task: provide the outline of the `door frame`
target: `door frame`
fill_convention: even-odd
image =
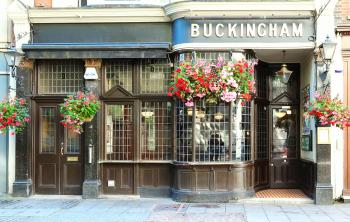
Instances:
[[[56,107],[59,112],[59,106],[58,105],[62,103],[66,95],[60,95],[58,96],[53,96],[49,98],[44,96],[37,96],[33,98],[32,103],[33,116],[32,116],[34,124],[31,131],[32,133],[32,150],[31,148],[32,154],[32,164],[31,162],[33,185],[32,189],[34,194],[38,193],[37,192],[37,184],[38,180],[37,175],[37,155],[39,150],[40,142],[40,107],[47,105],[48,106]],[[81,186],[82,187],[85,176],[85,156],[84,134],[81,134],[80,139],[80,146],[81,168],[82,166],[81,173],[81,177],[82,181]],[[58,185],[58,194],[53,195],[62,195],[63,190],[61,190],[62,184],[61,171],[62,165],[62,161],[59,157],[57,161],[59,166]],[[59,124],[59,113],[58,111],[56,114],[57,127],[56,128],[57,132],[56,133],[57,135],[62,134],[61,137],[64,136],[64,127]],[[58,150],[59,143],[56,143],[56,149]],[[60,139],[56,138],[56,142]]]
[[[296,112],[296,148],[295,157],[293,158],[286,158],[288,159],[295,164],[296,164],[296,172],[298,175],[299,171],[300,150],[300,109],[298,104],[292,103],[287,103],[281,104],[283,103],[279,104],[270,104],[268,107],[269,112],[268,116],[269,120],[269,127],[269,136],[268,141],[269,139],[268,146],[269,146],[268,150],[268,154],[269,162],[268,160],[269,172],[269,187],[272,188],[277,188],[272,185],[272,178],[273,180],[272,173],[272,154],[273,134],[273,123],[272,125],[273,117],[273,109],[275,108],[279,108],[283,106],[290,106],[291,108],[295,108]],[[293,188],[299,188],[300,184],[298,180],[299,176],[296,176],[296,186]]]

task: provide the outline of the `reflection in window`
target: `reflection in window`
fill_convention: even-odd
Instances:
[[[65,94],[74,93],[82,89],[83,85],[84,66],[82,61],[74,60],[45,60],[41,61],[38,61],[38,84],[38,94]]]
[[[127,60],[120,60],[116,61],[108,61],[105,66],[106,80],[106,90],[109,90],[115,86],[118,85],[130,92],[132,92],[132,62]]]
[[[171,110],[171,102],[142,102],[141,115],[141,159],[146,160],[171,160],[171,149],[172,145],[171,140],[172,125]]]
[[[276,159],[291,158],[296,158],[296,110],[288,108],[282,108],[280,109],[273,109],[273,135],[272,133],[273,138],[272,157]]]
[[[197,151],[196,161],[227,161],[228,159],[229,130],[229,104],[222,103],[220,104],[214,104],[210,103],[206,104],[202,102],[197,102],[196,107],[196,114],[195,137],[195,147]]]
[[[56,126],[57,128],[56,119],[56,107],[41,107],[40,110],[40,153],[45,154],[54,154],[56,149],[55,150],[56,144]]]
[[[106,126],[106,145],[105,160],[132,160],[133,156],[133,128],[132,109],[132,105],[126,104],[124,105],[107,105]]]
[[[184,105],[185,104],[177,100],[176,111],[176,133],[177,141],[176,139],[177,155],[177,160],[187,162],[192,161],[192,115],[193,113],[192,108],[189,108]]]
[[[246,161],[251,159],[251,103],[247,102],[241,103],[241,100],[237,100],[237,102],[233,103],[232,110],[233,115],[232,130],[232,159],[240,161]]]
[[[221,162],[233,160],[234,161],[246,161],[251,159],[251,102],[242,103],[239,101],[233,104],[226,103],[214,104],[204,103],[203,101],[195,102],[195,106],[190,108],[184,106],[183,102],[177,102],[176,110],[177,128],[177,161],[192,162],[192,138],[194,141],[194,148],[196,152],[195,161],[204,162]],[[194,132],[192,132],[192,121],[194,121]],[[229,151],[231,146],[232,151],[231,156]],[[231,108],[232,116],[230,116],[230,106]]]
[[[80,152],[80,134],[74,132],[74,129],[70,128],[64,128],[66,141],[66,145],[64,153],[67,154],[79,154]]]
[[[171,68],[168,63],[167,59],[150,59],[148,60],[142,60],[141,71],[141,93],[158,94],[165,94],[167,93],[168,85],[170,77],[171,72]]]

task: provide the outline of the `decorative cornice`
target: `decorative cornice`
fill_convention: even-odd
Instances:
[[[61,8],[41,9],[39,8],[29,9],[29,16],[31,23],[111,23],[134,22],[169,22],[178,18],[185,17],[247,17],[281,18],[286,17],[294,18],[297,17],[310,17],[314,15],[315,10],[314,1],[282,2],[219,2],[195,2],[188,1],[184,2],[177,2],[169,4],[163,7],[129,7],[107,8]]]
[[[202,2],[180,2],[169,4],[164,7],[166,15],[170,17],[173,20],[183,17],[211,17],[215,16],[226,17],[262,17],[266,16],[271,17],[301,16],[302,17],[309,16],[313,16],[315,10],[315,6],[313,1],[291,2],[285,2],[282,1],[278,2],[205,2],[205,4]]]
[[[29,9],[29,16],[32,23],[110,23],[133,22],[169,22],[170,20],[165,14],[163,9],[159,7],[160,8],[63,8],[41,9]]]

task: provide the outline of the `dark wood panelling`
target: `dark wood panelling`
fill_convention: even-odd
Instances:
[[[220,192],[223,191],[240,191],[244,192],[253,189],[253,163],[249,162],[247,163],[238,164],[206,165],[198,165],[194,166],[188,165],[175,165],[175,175],[179,179],[175,180],[174,188],[180,190],[184,190],[203,191],[203,190]]]
[[[273,188],[294,188],[299,187],[298,180],[299,175],[298,172],[298,162],[300,162],[296,159],[288,159],[286,160],[283,159],[279,160],[274,160],[273,164],[275,165],[271,166],[270,167],[270,187]]]
[[[311,198],[314,198],[315,187],[316,173],[316,163],[310,161],[304,160],[301,159],[299,162],[299,181],[300,187],[304,192],[307,195]]]
[[[171,185],[171,179],[170,177],[171,173],[171,169],[170,164],[141,164],[140,167],[140,181],[139,183],[140,187],[150,187],[154,188],[161,187],[170,187]]]
[[[262,189],[267,188],[269,185],[269,160],[256,160],[254,164],[254,187],[256,191]]]
[[[102,183],[103,193],[106,194],[134,194],[134,179],[133,181],[134,173],[134,166],[131,164],[103,164],[102,167],[103,175],[102,179]],[[110,181],[109,187],[108,185],[108,181]]]

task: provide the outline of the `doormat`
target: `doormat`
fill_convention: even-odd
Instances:
[[[302,190],[298,189],[266,189],[268,190],[264,190],[256,192],[256,194],[255,194],[257,198],[308,198],[308,197]]]

